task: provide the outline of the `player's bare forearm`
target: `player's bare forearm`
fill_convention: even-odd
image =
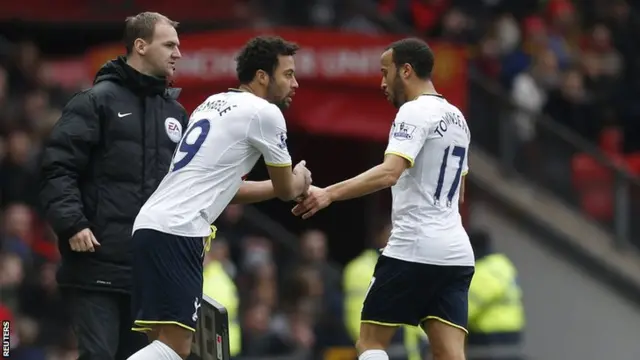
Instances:
[[[461,183],[459,199],[459,203],[462,204],[464,203],[465,196],[466,180],[466,176],[463,175],[461,179]]]
[[[234,204],[250,204],[270,200],[276,197],[273,186],[270,180],[264,181],[247,181],[243,182],[240,188],[230,203]]]
[[[392,171],[387,168],[384,164],[380,164],[355,177],[349,179],[335,184],[328,187],[326,189],[330,196],[332,201],[338,201],[351,199],[361,197],[392,186],[396,183],[397,178]]]
[[[332,202],[337,201],[350,199],[360,197],[393,186],[398,180],[402,173],[406,170],[409,165],[408,161],[404,158],[393,154],[386,154],[384,162],[355,177],[325,188]]]

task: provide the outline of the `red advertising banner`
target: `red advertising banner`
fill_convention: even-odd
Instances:
[[[268,32],[299,44],[302,48],[296,56],[296,75],[300,84],[291,108],[285,114],[292,128],[298,128],[307,132],[364,138],[386,141],[396,110],[386,101],[380,89],[381,76],[379,60],[384,48],[399,37],[325,31],[290,29],[275,29]],[[209,95],[237,85],[234,59],[238,51],[249,39],[258,35],[265,35],[265,31],[237,30],[181,35],[181,48],[183,57],[177,65],[176,86],[183,88],[180,100],[188,110],[192,110]],[[442,43],[430,43],[436,55],[434,78],[436,89],[446,97],[448,101],[465,110],[467,99],[467,57],[464,48]],[[85,58],[88,74],[93,74],[107,61],[121,54],[123,50],[122,45],[111,45],[94,49],[88,52]]]

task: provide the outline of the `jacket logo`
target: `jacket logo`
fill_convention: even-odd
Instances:
[[[118,114],[117,114],[119,118],[122,118],[132,114],[133,113],[122,113],[118,112]]]
[[[182,126],[180,122],[176,119],[172,117],[168,117],[165,121],[165,130],[170,140],[177,144],[182,138]]]

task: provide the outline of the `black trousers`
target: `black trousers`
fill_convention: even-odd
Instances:
[[[71,321],[77,342],[79,354],[78,360],[125,360],[131,355],[147,345],[148,341],[145,334],[132,331],[131,296],[119,293],[94,291],[66,288],[61,290],[72,317]]]

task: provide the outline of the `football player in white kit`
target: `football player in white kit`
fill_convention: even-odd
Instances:
[[[140,210],[133,227],[133,293],[134,330],[147,332],[151,343],[129,358],[139,360],[163,360],[187,358],[190,352],[202,298],[205,243],[211,232],[210,226],[230,202],[249,203],[262,201],[277,197],[283,200],[291,200],[306,192],[311,182],[311,176],[303,161],[292,170],[286,142],[286,125],[281,110],[289,106],[298,84],[295,77],[294,55],[299,47],[276,37],[258,37],[248,42],[237,58],[237,75],[241,87],[208,97],[192,114],[185,134],[178,145],[169,171],[157,189]],[[243,183],[243,177],[250,172],[261,156],[265,159],[271,181]]]
[[[356,345],[361,360],[378,360],[389,359],[385,351],[399,325],[421,326],[428,335],[434,358],[438,360],[463,360],[468,312],[468,290],[474,271],[474,254],[460,217],[458,203],[463,197],[464,176],[468,170],[469,129],[461,112],[437,93],[431,81],[435,57],[427,44],[418,39],[404,39],[391,45],[381,56],[382,88],[390,102],[399,109],[391,129],[383,163],[355,177],[322,189],[312,186],[309,195],[292,210],[295,215],[308,218],[332,202],[359,197],[388,187],[392,187],[392,230],[388,243],[379,259],[366,296],[362,313],[360,337]]]

